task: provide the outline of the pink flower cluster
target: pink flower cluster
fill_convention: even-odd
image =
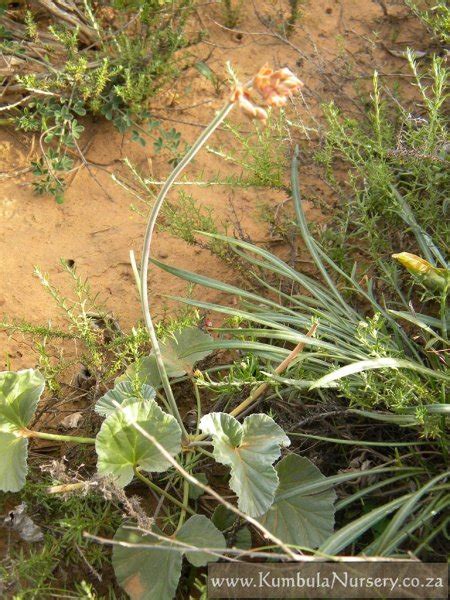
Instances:
[[[283,107],[287,102],[288,98],[300,90],[303,84],[288,68],[284,68],[274,71],[267,66],[262,67],[248,87],[237,86],[233,93],[231,100],[238,103],[243,112],[249,117],[265,122],[268,116],[267,111],[256,103],[252,92],[256,91],[262,99],[264,106],[271,107]]]

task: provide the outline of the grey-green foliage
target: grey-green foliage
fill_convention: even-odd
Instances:
[[[195,347],[212,341],[212,336],[195,327],[186,327],[171,334],[159,345],[167,375],[172,378],[182,377],[187,374],[192,375],[194,365],[208,356],[210,351],[200,350],[196,352]],[[153,352],[148,356],[143,357],[128,367],[126,373],[117,379],[120,381],[131,381],[135,385],[146,385],[157,389],[162,386],[155,355]]]
[[[120,584],[132,600],[170,600],[174,597],[181,573],[183,554],[192,565],[199,567],[218,560],[218,555],[225,547],[225,539],[221,533],[205,515],[196,515],[189,518],[177,532],[168,539],[155,525],[151,532],[143,532],[136,528],[130,528],[125,525],[118,530],[114,538],[116,543],[125,542],[136,547],[123,547],[115,545],[113,551],[113,565],[116,576]]]
[[[273,504],[269,509],[259,520],[266,528],[287,543],[310,548],[316,548],[327,539],[333,533],[335,492],[317,467],[309,460],[296,454],[290,454],[278,462],[275,468],[279,479],[279,483]],[[312,492],[308,489],[311,484],[315,484],[323,482],[322,489],[318,485]]]
[[[45,385],[45,381],[40,373],[32,369],[28,369],[16,372],[8,371],[0,373],[0,447],[2,454],[2,459],[0,465],[0,490],[16,492],[24,486],[27,472],[28,439],[21,435],[21,431],[27,428],[33,417]]]
[[[140,399],[131,397],[124,400],[116,411],[111,413],[104,421],[97,435],[95,444],[98,457],[97,469],[100,474],[112,476],[118,484],[123,487],[130,483],[133,478],[135,469],[139,468],[151,472],[163,472],[172,465],[146,435],[150,435],[158,441],[171,456],[175,456],[181,449],[181,430],[176,420],[173,416],[163,412],[153,399]]]
[[[210,413],[202,418],[200,425],[202,431],[212,437],[214,449],[214,456],[217,461],[231,467],[230,487],[238,495],[238,505],[241,510],[253,517],[262,515],[272,504],[279,483],[276,471],[272,465],[280,455],[281,448],[289,445],[290,441],[281,427],[265,414],[253,414],[245,418],[242,426],[233,416],[223,413]]]
[[[203,276],[173,267],[163,266],[166,270],[191,282],[240,297],[242,301],[240,309],[192,299],[179,299],[204,310],[220,312],[231,317],[236,325],[227,329],[236,335],[230,339],[219,339],[196,347],[205,351],[217,348],[238,350],[258,356],[263,364],[266,379],[293,392],[311,388],[325,376],[339,368],[369,360],[369,366],[347,373],[347,377],[334,381],[340,394],[356,405],[366,408],[386,408],[397,414],[409,412],[417,424],[424,424],[429,434],[438,435],[440,431],[439,419],[433,416],[429,406],[442,403],[442,386],[448,385],[449,378],[444,365],[435,354],[423,352],[423,348],[404,332],[403,318],[396,318],[377,301],[371,281],[364,288],[357,279],[355,273],[345,274],[319,247],[306,228],[302,233],[308,237],[313,258],[328,275],[329,281],[324,284],[294,269],[266,250],[250,243],[217,235],[231,246],[255,271],[255,280],[268,294],[256,293]],[[441,320],[429,321],[427,315],[413,314],[407,304],[405,312],[420,323],[434,323],[432,334],[423,329],[426,342],[435,349],[445,347],[446,330]],[[342,278],[348,288],[372,308],[373,316],[360,314],[342,295],[332,278]],[[305,349],[297,361],[293,361],[288,371],[279,376],[273,370],[291,351],[282,345],[305,342]],[[289,296],[270,283],[271,274],[275,281],[287,281],[298,290]],[[315,319],[319,322],[316,336],[311,338],[304,335]],[[301,211],[301,200],[297,199],[298,205]]]
[[[334,494],[328,490],[321,495],[321,510],[313,509],[306,494],[289,486],[292,481],[301,488],[301,481],[308,483],[322,477],[309,461],[294,455],[274,464],[290,441],[281,427],[267,414],[251,414],[241,423],[229,413],[210,413],[201,418],[200,429],[212,438],[215,459],[231,468],[230,488],[237,494],[238,507],[245,514],[267,520],[267,528],[276,535],[288,535],[278,527],[278,516],[285,508],[281,496],[288,489],[292,497],[289,501],[297,507],[291,517],[293,527],[299,532],[295,544],[319,544],[325,531],[332,530]],[[125,487],[137,476],[158,491],[158,486],[145,478],[141,472],[164,473],[185,460],[176,456],[182,451],[180,426],[175,417],[163,411],[156,402],[154,388],[135,377],[119,382],[97,402],[95,410],[105,418],[95,438],[98,474],[112,480],[116,486]],[[118,581],[131,598],[146,600],[161,598],[169,600],[174,596],[181,573],[183,554],[194,567],[200,567],[221,557],[227,545],[223,534],[207,516],[196,514],[189,504],[200,497],[197,488],[186,486],[182,503],[169,493],[163,494],[181,510],[179,524],[174,533],[170,517],[163,531],[154,525],[150,531],[124,525],[116,533],[113,554],[113,564]],[[0,488],[6,491],[18,491],[25,481],[28,440],[22,435],[91,444],[93,439],[28,430],[45,384],[44,379],[37,371],[31,370],[0,373],[0,448],[4,457],[0,467]],[[171,376],[178,377],[192,372],[195,362],[208,355],[211,350],[200,347],[213,343],[212,337],[194,328],[187,328],[166,339],[162,347],[164,362]],[[249,528],[234,519],[229,527],[227,516],[219,529],[233,529],[232,545],[247,550],[252,547],[252,536]],[[304,518],[310,519],[309,536],[304,532]],[[204,484],[209,481],[201,471],[196,479]],[[285,482],[286,464],[292,480]],[[185,512],[193,515],[184,523]]]
[[[143,384],[136,388],[131,380],[126,380],[124,381],[119,381],[115,384],[114,388],[110,390],[97,401],[95,407],[95,411],[100,415],[106,417],[115,412],[118,406],[122,404],[126,400],[132,398],[140,398],[144,400],[149,400],[154,399],[156,393],[153,387],[149,385]]]

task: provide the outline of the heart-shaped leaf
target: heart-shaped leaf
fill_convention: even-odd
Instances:
[[[205,515],[194,515],[188,519],[176,535],[176,539],[180,542],[196,547],[209,548],[213,550],[223,549],[226,547],[225,540],[223,535]],[[218,556],[205,552],[190,551],[186,550],[185,554],[187,559],[195,567],[206,566],[208,562],[214,562],[218,560]]]
[[[0,431],[12,431],[23,428],[28,426],[33,417],[41,395],[45,386],[45,381],[42,375],[38,371],[31,369],[16,372],[8,371],[0,373]]]
[[[181,430],[175,418],[168,414],[163,412],[153,399],[145,400],[131,398],[124,401],[119,409],[109,415],[103,423],[97,436],[95,445],[98,457],[97,467],[100,474],[113,476],[117,481],[118,485],[125,486],[131,482],[136,467],[153,472],[163,472],[172,465],[151,442],[133,424],[137,424],[160,443],[173,457],[181,450]]]
[[[28,440],[20,435],[18,430],[26,428],[32,420],[45,385],[45,380],[39,372],[31,369],[14,372],[8,371],[0,373],[0,452],[1,456],[0,467],[0,490],[15,492],[20,490],[24,486],[27,470],[27,462]]]
[[[212,341],[213,338],[208,334],[195,327],[188,327],[175,333],[160,344],[160,349],[167,374],[171,378],[181,377],[192,373],[194,365],[208,356],[211,352],[210,350],[204,351],[192,351],[192,348]],[[154,387],[156,389],[161,386],[161,381],[155,355],[151,354],[130,365],[123,376],[119,377],[116,381],[124,381],[129,380]]]
[[[4,492],[17,492],[24,486],[27,472],[27,458],[28,440],[18,436],[14,433],[0,432],[0,450],[1,454],[0,469],[0,490]]]
[[[183,553],[194,566],[202,566],[210,562],[218,560],[217,556],[204,552],[194,552],[170,541],[158,539],[155,535],[141,533],[137,530],[121,526],[113,539],[117,542],[123,542],[135,544],[139,546],[152,545],[152,548],[144,547],[127,547],[118,545],[114,545],[112,561],[116,577],[120,585],[128,594],[132,600],[171,600],[175,595],[182,568],[182,559]],[[225,549],[226,545],[224,537],[204,515],[196,515],[189,518],[172,539],[195,547],[217,549]],[[154,526],[153,533],[159,535],[163,535],[159,529]]]
[[[278,473],[280,483],[276,493],[274,502],[270,509],[264,515],[258,519],[261,524],[287,544],[297,545],[315,549],[332,534],[334,526],[334,503],[336,495],[332,487],[326,484],[326,478],[310,460],[295,454],[290,454],[282,459],[275,467]],[[324,480],[324,486],[318,488],[317,484]],[[308,490],[313,484],[314,488]]]
[[[220,503],[215,509],[211,518],[213,523],[220,531],[224,531],[232,527],[236,521],[237,517],[235,513],[230,510],[225,506]]]
[[[117,383],[112,390],[110,390],[98,400],[95,406],[95,412],[106,417],[108,416],[117,409],[117,404],[122,404],[126,399],[135,398],[149,400],[155,397],[155,389],[149,385],[144,384],[140,386],[140,390],[137,391],[132,381],[122,381]]]
[[[152,548],[129,547],[117,545],[113,546],[112,562],[116,578],[118,582],[132,600],[172,600],[177,589],[182,567],[182,553],[172,549],[173,545],[150,534],[143,534],[136,530],[121,526],[114,536],[114,541],[137,545],[152,545]],[[163,534],[158,528],[154,527],[154,532],[159,535]]]
[[[134,386],[143,385],[147,385],[156,389],[158,389],[162,384],[157,365],[156,358],[153,354],[148,356],[142,357],[137,361],[129,365],[124,374],[115,380],[116,385],[121,382],[131,381]]]
[[[264,514],[273,502],[278,483],[278,474],[272,465],[281,453],[281,447],[290,445],[290,441],[281,427],[277,425],[273,419],[264,414],[254,414],[246,417],[242,425],[231,415],[223,413],[212,413],[202,418],[200,425],[203,432],[212,436],[215,458],[218,462],[231,467],[230,487],[238,495],[238,506],[242,511],[251,516],[256,517]]]
[[[204,351],[192,351],[192,349],[203,344],[211,342],[213,338],[210,335],[195,327],[189,327],[183,329],[169,337],[160,346],[161,351],[163,358],[169,377],[181,377],[187,373],[191,375],[194,365],[208,356],[211,352],[210,350]]]

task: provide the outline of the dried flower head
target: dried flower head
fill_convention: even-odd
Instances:
[[[260,69],[253,82],[253,87],[260,95],[267,106],[273,106],[277,107],[285,105],[289,97],[300,90],[303,84],[288,68],[284,68],[274,71],[266,65]]]
[[[267,111],[259,105],[252,95],[253,91],[257,92],[265,106],[274,107],[283,107],[291,96],[300,90],[303,84],[288,68],[284,68],[274,71],[266,65],[261,68],[248,87],[238,86],[233,93],[231,100],[237,102],[247,116],[265,122],[267,118]]]
[[[245,115],[252,119],[256,119],[265,123],[268,117],[267,111],[262,108],[253,102],[250,93],[241,86],[238,86],[234,91],[231,100],[238,103],[238,105],[242,110]]]

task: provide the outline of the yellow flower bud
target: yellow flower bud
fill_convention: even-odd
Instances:
[[[421,279],[424,285],[432,289],[437,289],[444,290],[446,286],[450,283],[450,270],[436,267],[424,259],[416,255],[406,252],[391,255],[396,260],[412,274]]]

